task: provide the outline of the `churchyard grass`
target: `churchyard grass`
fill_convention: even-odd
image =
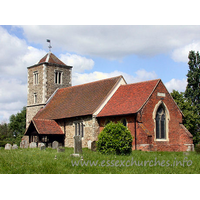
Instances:
[[[69,156],[74,153],[74,148],[65,148],[65,152],[57,153],[57,149],[46,148],[46,150],[40,150],[39,148],[31,149],[26,149],[4,150],[3,147],[0,151],[0,173],[3,174],[200,174],[200,155],[195,152],[153,152],[133,151],[129,156],[107,155],[103,155],[97,152],[93,152],[89,149],[83,148],[83,152],[82,157],[75,157]]]

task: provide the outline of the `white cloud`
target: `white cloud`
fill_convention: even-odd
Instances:
[[[191,44],[194,41],[200,41],[200,36],[199,34],[200,30],[200,26],[138,26],[134,25],[124,26],[91,26],[93,25],[85,26],[71,26],[68,25],[64,26],[22,26],[26,37],[31,41],[38,43],[43,44],[46,49],[47,44],[44,38],[51,38],[53,49],[58,50],[61,46],[63,50],[79,54],[95,56],[99,56],[111,59],[120,59],[125,56],[133,54],[141,56],[152,56],[158,54],[169,54],[175,49],[182,48],[187,45]]]
[[[0,121],[4,121],[8,122],[9,118],[11,114],[15,114],[21,110],[23,106],[26,106],[27,102],[27,67],[33,65],[47,53],[43,50],[37,49],[33,47],[27,45],[26,41],[18,38],[15,36],[9,34],[5,29],[0,26],[0,42],[1,46],[0,51],[0,106]]]
[[[190,61],[188,59],[189,51],[193,50],[195,51],[199,51],[200,49],[200,41],[195,41],[197,42],[191,42],[193,43],[184,46],[180,48],[176,49],[172,52],[172,59],[176,62],[186,62]]]
[[[178,90],[180,92],[184,92],[186,88],[187,84],[187,80],[185,79],[180,80],[176,79],[173,79],[169,81],[170,82],[165,83],[165,85],[169,92],[172,92],[174,90]]]
[[[85,57],[79,56],[80,55],[65,53],[67,54],[62,54],[60,55],[60,59],[66,64],[72,66],[73,66],[73,71],[76,72],[84,72],[86,70],[90,70],[92,69],[94,65],[94,61],[91,59],[89,59]]]
[[[122,75],[125,79],[127,83],[132,83],[149,80],[158,78],[155,72],[147,72],[147,71],[143,69],[144,70],[137,70],[139,71],[135,72],[136,76],[132,76],[126,73],[119,71],[114,71],[110,73],[105,73],[96,71],[91,73],[73,73],[73,78],[72,76],[73,81],[73,85],[77,85],[86,83],[103,79],[113,77]]]

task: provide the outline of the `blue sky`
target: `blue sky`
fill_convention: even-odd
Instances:
[[[0,27],[0,81],[1,85],[0,92],[0,123],[8,121],[11,114],[15,114],[21,110],[23,106],[26,106],[27,98],[27,67],[34,64],[48,52],[48,44],[45,39],[51,39],[52,52],[65,63],[73,66],[72,84],[75,85],[111,77],[121,75],[126,79],[127,83],[131,83],[161,78],[170,93],[174,89],[180,91],[184,91],[187,83],[187,79],[186,75],[188,71],[188,54],[190,50],[198,51],[200,48],[200,26],[140,26],[136,25],[128,26],[90,26],[50,25],[46,26],[38,25],[32,25],[10,26],[4,25]]]

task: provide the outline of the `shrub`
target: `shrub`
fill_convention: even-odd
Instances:
[[[114,154],[121,155],[130,154],[132,150],[132,143],[133,139],[130,132],[127,127],[126,127],[121,123],[117,122],[119,123],[116,124],[112,122],[108,124],[107,124],[102,132],[99,134],[97,144],[97,150],[102,153],[107,154]]]
[[[196,144],[195,151],[198,153],[200,153],[200,144]]]

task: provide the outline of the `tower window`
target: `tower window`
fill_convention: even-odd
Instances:
[[[62,84],[62,76],[63,72],[61,71],[55,71],[55,75],[54,80],[56,84]]]
[[[166,116],[164,106],[161,104],[157,111],[156,118],[156,139],[166,139]]]
[[[38,71],[35,71],[33,74],[33,81],[34,85],[37,85],[39,82],[38,75]]]
[[[37,93],[34,93],[34,104],[38,103],[37,102]]]

